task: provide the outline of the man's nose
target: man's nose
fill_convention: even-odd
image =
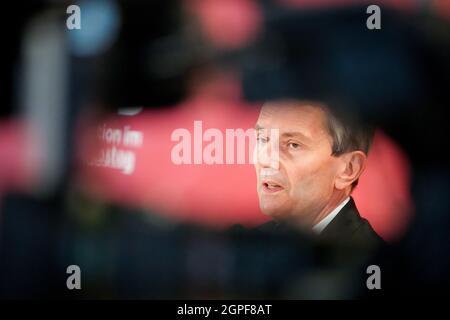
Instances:
[[[263,144],[259,144],[256,146],[257,150],[257,161],[260,166],[264,168],[269,168],[278,169],[279,167],[279,151],[278,144],[277,140],[272,142],[265,143]]]

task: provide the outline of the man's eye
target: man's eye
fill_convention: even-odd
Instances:
[[[258,136],[257,139],[258,142],[261,143],[266,143],[268,142],[268,138],[262,136]]]
[[[288,142],[288,147],[292,149],[296,149],[295,150],[300,148],[300,144],[294,142],[290,142],[289,144]]]

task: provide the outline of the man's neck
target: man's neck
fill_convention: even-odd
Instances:
[[[297,216],[294,215],[289,218],[283,218],[282,220],[289,222],[293,225],[298,227],[303,230],[310,230],[321,221],[326,217],[347,198],[350,196],[350,192],[342,192],[337,194],[333,194],[329,201],[326,204],[326,205],[315,212],[309,215]]]

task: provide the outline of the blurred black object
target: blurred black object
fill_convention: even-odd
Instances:
[[[0,298],[14,299],[33,298],[84,299],[254,298],[352,298],[364,292],[366,263],[370,261],[370,254],[352,247],[338,247],[329,243],[319,243],[287,226],[269,230],[265,229],[250,230],[237,226],[227,231],[220,232],[196,225],[176,224],[161,217],[137,210],[126,209],[81,198],[75,198],[68,211],[58,199],[43,202],[21,196],[6,197],[3,209],[3,222],[0,237]],[[67,267],[76,264],[82,271],[82,286],[80,291],[66,289]]]
[[[8,4],[6,9],[9,15],[14,17],[13,21],[6,18],[0,20],[0,24],[1,30],[5,30],[9,31],[2,34],[2,52],[0,62],[0,86],[3,90],[0,90],[0,100],[2,103],[0,110],[0,117],[7,116],[17,112],[17,106],[19,79],[22,35],[26,25],[34,14],[44,8],[44,1],[35,0],[30,3],[16,2],[12,2]]]
[[[44,199],[36,199],[27,195],[11,195],[2,199],[0,231],[0,299],[23,299],[56,298],[63,292],[62,287],[64,283],[64,273],[59,272],[57,254],[61,239],[60,229],[61,215],[61,202],[58,198]]]
[[[405,13],[382,7],[382,25],[380,30],[369,30],[366,26],[367,13],[365,5],[347,8],[303,10],[292,10],[272,7],[268,10],[264,33],[259,41],[248,48],[240,62],[243,75],[244,93],[247,99],[259,101],[284,98],[322,101],[335,108],[340,108],[381,127],[399,142],[410,155],[415,165],[423,163],[428,166],[432,162],[443,164],[448,163],[440,150],[449,146],[445,131],[447,119],[445,113],[450,91],[450,22],[425,13]],[[422,152],[425,145],[428,152]]]
[[[82,29],[68,32],[74,71],[79,77],[77,84],[81,90],[89,93],[89,98],[103,107],[110,110],[126,107],[156,107],[172,105],[184,98],[191,64],[190,48],[183,37],[182,16],[180,1],[116,1],[95,0],[77,2],[83,9],[84,19]],[[108,41],[103,48],[94,42],[104,41]],[[98,18],[102,18],[100,23]]]

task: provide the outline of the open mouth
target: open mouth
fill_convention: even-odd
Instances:
[[[263,189],[264,191],[268,193],[274,193],[280,191],[284,189],[283,187],[273,182],[264,182],[262,183]]]

